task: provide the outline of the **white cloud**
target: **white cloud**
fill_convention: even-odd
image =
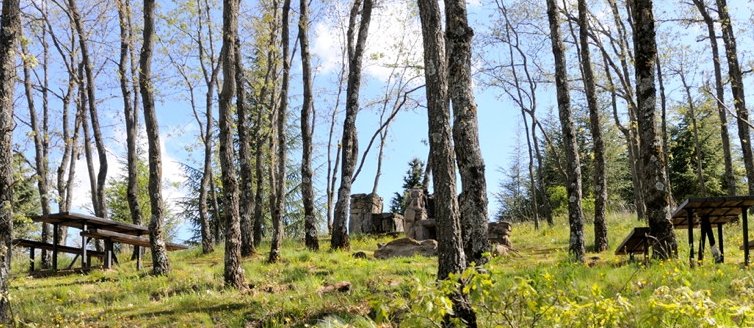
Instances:
[[[415,4],[406,0],[386,0],[381,3],[379,8],[373,9],[364,61],[364,73],[383,81],[390,76],[391,69],[389,66],[395,64],[397,59],[400,66],[407,62],[413,65],[421,64],[422,56],[421,28],[415,10]],[[321,73],[327,74],[339,68],[342,61],[341,50],[344,46],[345,40],[344,36],[348,21],[348,11],[347,4],[335,4],[335,13],[326,20],[314,25],[314,39],[312,53],[320,59],[319,69]]]
[[[181,187],[185,185],[186,179],[179,163],[174,156],[168,153],[164,138],[161,141],[163,199],[169,207],[174,207],[178,200],[185,196],[187,192]],[[75,168],[76,172],[72,200],[71,211],[88,213],[92,212],[91,191],[90,182],[86,160],[82,150],[81,157],[76,161]],[[108,180],[113,177],[123,176],[127,174],[127,169],[123,164],[122,160],[115,154],[124,154],[125,150],[116,148],[114,149],[107,148],[108,158]],[[147,142],[145,132],[142,130],[138,137],[138,143],[143,149],[147,150]],[[94,148],[95,153],[93,162],[96,176],[99,168],[99,161]],[[117,129],[113,131],[116,137],[121,134]],[[121,141],[125,140],[125,133],[122,139],[117,139]]]

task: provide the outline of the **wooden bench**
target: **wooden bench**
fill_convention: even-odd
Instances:
[[[57,252],[62,252],[76,255],[77,257],[82,255],[82,249],[80,248],[61,245],[54,245],[50,243],[24,239],[14,239],[12,245],[18,247],[28,247],[30,251],[30,271],[34,271],[35,267],[35,250],[37,249],[50,251],[57,250]],[[87,250],[87,256],[89,260],[94,257],[103,260],[105,256],[104,252],[95,251],[91,250]],[[75,258],[71,263],[70,269],[75,262]]]
[[[111,242],[125,243],[126,244],[148,248],[151,247],[149,238],[145,237],[139,237],[127,234],[104,230],[91,229],[87,232],[82,232],[81,235],[85,237],[89,237],[97,239],[108,240]],[[173,243],[165,243],[168,251],[183,250],[188,248],[187,246]]]
[[[634,254],[644,254],[645,258],[647,257],[649,249],[649,239],[650,227],[635,227],[628,235],[617,248],[615,252],[616,255],[629,255],[632,261],[634,258]]]

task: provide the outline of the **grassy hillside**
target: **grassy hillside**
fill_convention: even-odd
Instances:
[[[378,243],[389,239],[355,238],[351,252],[308,252],[300,242],[287,242],[283,249],[283,261],[277,264],[267,264],[263,253],[247,260],[243,263],[249,289],[242,292],[224,289],[222,285],[223,258],[221,252],[204,256],[196,249],[171,254],[172,273],[167,277],[153,277],[135,270],[132,262],[125,263],[110,271],[94,271],[89,274],[46,278],[28,278],[20,266],[15,268],[11,288],[11,298],[18,326],[43,327],[57,326],[148,327],[161,326],[200,327],[352,326],[357,327],[392,326],[432,326],[448,307],[443,286],[435,285],[436,258],[407,258],[391,260],[359,259],[352,257],[352,253],[361,250],[370,255]],[[689,270],[685,231],[678,231],[681,259],[662,263],[625,263],[625,258],[612,255],[613,250],[600,254],[590,254],[586,265],[570,264],[567,259],[568,225],[561,220],[557,226],[536,231],[529,225],[514,225],[512,240],[518,254],[494,258],[487,267],[489,274],[466,273],[467,290],[484,326],[579,326],[590,327],[615,326],[754,326],[754,280],[750,269],[742,269],[741,227],[733,224],[726,232],[726,264],[714,265],[709,259],[700,267]],[[613,215],[609,219],[611,249],[615,247],[633,226],[643,225],[629,216]],[[322,291],[323,286],[344,281],[353,284],[349,292]],[[591,240],[592,226],[586,225],[587,239]]]

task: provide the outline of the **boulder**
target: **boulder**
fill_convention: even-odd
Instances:
[[[384,259],[398,257],[409,257],[417,255],[428,256],[436,256],[438,244],[436,240],[427,240],[419,241],[409,238],[401,238],[392,241],[384,245],[380,245],[378,250],[376,250],[374,254],[377,259]]]

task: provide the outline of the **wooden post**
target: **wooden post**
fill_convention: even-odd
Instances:
[[[82,227],[81,246],[81,265],[84,270],[88,269],[90,263],[89,258],[87,255],[87,251],[86,247],[87,243],[86,237],[82,234],[88,230],[88,228],[86,224],[85,223]]]
[[[136,263],[137,271],[143,270],[142,269],[142,248],[139,246],[133,246],[136,248],[137,256],[137,265]]]
[[[705,245],[706,239],[705,241],[706,236],[706,232],[703,227],[703,223],[700,223],[700,242],[697,254],[697,259],[700,263],[703,261],[705,248],[706,244]]]
[[[53,225],[53,243],[52,248],[53,256],[52,261],[53,271],[57,271],[58,269],[58,243],[59,239],[58,228],[58,224],[56,223],[54,224]]]
[[[105,241],[105,261],[104,268],[109,270],[112,266],[112,253],[113,245],[111,240],[107,239]]]
[[[690,266],[693,267],[694,265],[694,251],[693,230],[693,210],[691,209],[687,209],[687,213],[688,233],[688,240],[690,252],[689,258],[690,262]]]
[[[749,265],[749,246],[748,223],[748,208],[744,207],[743,209],[742,207],[743,227],[743,235],[744,257],[744,265],[747,266]]]
[[[723,229],[723,224],[721,223],[717,225],[719,243],[720,257],[720,263],[724,263],[724,248]]]
[[[34,272],[35,268],[35,249],[34,247],[30,247],[30,267],[29,271],[32,272]]]

